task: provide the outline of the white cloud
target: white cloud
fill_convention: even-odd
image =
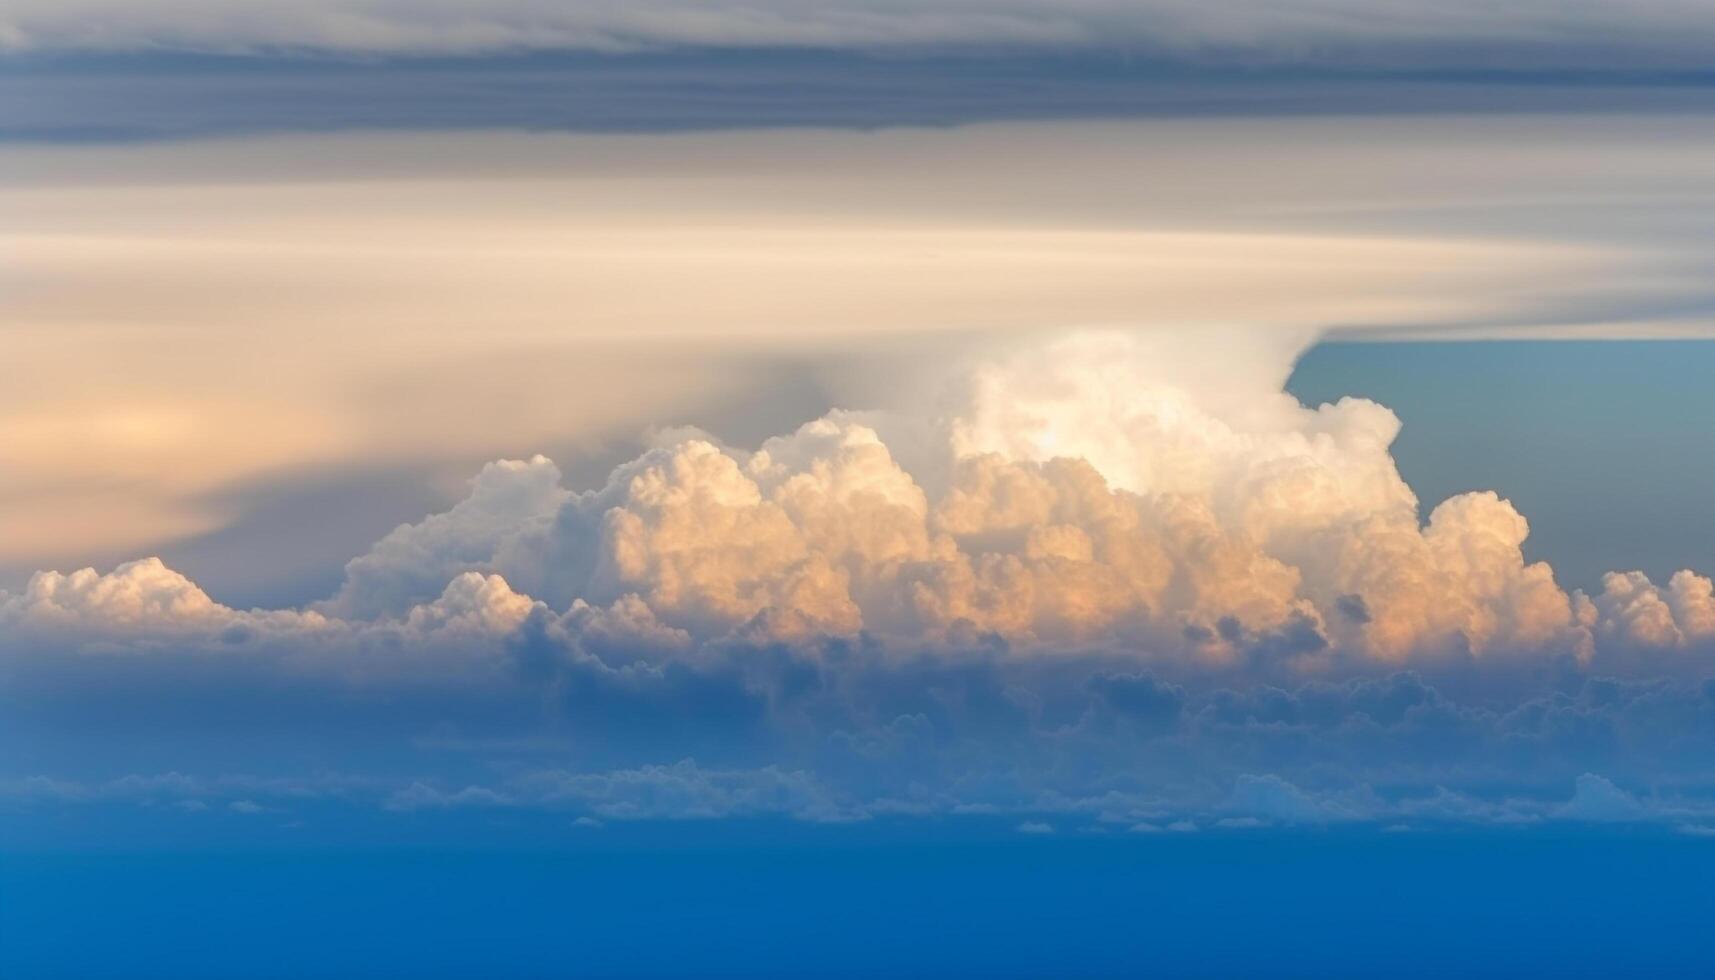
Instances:
[[[413,608],[406,617],[406,626],[421,631],[452,630],[477,633],[504,633],[518,626],[537,604],[528,597],[515,593],[501,576],[466,572],[454,578],[435,602]]]
[[[568,494],[560,487],[560,471],[543,456],[526,461],[503,461],[487,464],[474,480],[469,494],[449,511],[394,530],[362,556],[347,564],[345,587],[321,607],[333,615],[369,619],[388,612],[396,614],[440,594],[452,576],[463,569],[480,570],[508,540],[549,517]]]
[[[1466,494],[1438,505],[1426,529],[1417,524],[1417,499],[1399,476],[1388,448],[1400,426],[1391,411],[1361,398],[1309,409],[1280,391],[1294,355],[1290,339],[1234,332],[1222,339],[1168,334],[1085,336],[980,370],[969,408],[954,424],[955,446],[965,453],[989,452],[1054,468],[1059,457],[1085,460],[1111,484],[1137,495],[1110,495],[1138,510],[1114,544],[1155,543],[1159,554],[1131,556],[1125,565],[1135,571],[1156,563],[1160,590],[1144,600],[1155,609],[1181,610],[1205,624],[1232,614],[1253,625],[1274,629],[1301,613],[1386,658],[1456,641],[1478,650],[1568,642],[1569,604],[1544,564],[1526,565],[1519,550],[1529,527],[1510,505],[1491,494]],[[974,494],[977,503],[1003,499],[1014,511],[1040,496],[997,485]],[[960,512],[970,510],[956,488],[949,499]],[[990,516],[978,528],[990,531],[1007,519]],[[1040,526],[1050,516],[1039,508],[1031,522]]]
[[[0,609],[0,614],[10,619],[32,622],[105,623],[116,627],[141,628],[164,625],[178,627],[191,624],[225,622],[233,611],[216,603],[189,579],[165,566],[157,557],[124,563],[105,575],[88,567],[68,574],[46,571],[34,575],[22,595],[10,597]]]
[[[157,557],[123,563],[104,575],[89,567],[66,574],[45,570],[34,575],[21,593],[15,595],[0,591],[0,624],[21,638],[68,635],[119,646],[149,643],[159,639],[194,637],[234,639],[259,634],[295,634],[320,632],[331,625],[319,612],[238,610],[217,603],[187,577],[165,566]]]
[[[1715,641],[1715,582],[1686,569],[1674,573],[1665,588],[1658,587],[1641,571],[1611,572],[1603,577],[1603,590],[1593,597],[1575,596],[1580,616],[1602,636],[1621,645],[1652,650],[1666,650],[1708,646]]]
[[[792,641],[859,634],[929,645],[998,635],[1016,648],[1053,651],[1099,644],[1137,656],[1228,662],[1252,653],[1314,667],[1333,655],[1394,662],[1421,655],[1571,653],[1587,659],[1598,640],[1624,649],[1692,646],[1715,635],[1711,580],[1683,571],[1660,589],[1640,573],[1611,574],[1597,597],[1564,594],[1547,565],[1523,560],[1527,521],[1494,493],[1466,493],[1438,504],[1424,526],[1388,451],[1399,422],[1386,408],[1358,398],[1311,409],[1279,391],[1295,350],[1275,332],[1233,332],[1223,343],[1163,333],[1081,335],[994,359],[972,372],[946,416],[899,423],[885,414],[833,413],[746,453],[688,434],[617,468],[601,488],[572,494],[547,458],[489,464],[452,509],[397,529],[348,565],[343,587],[311,612],[239,612],[216,603],[192,582],[151,558],[109,572],[39,573],[19,596],[0,594],[0,620],[32,631],[119,640],[169,634],[244,638],[310,632],[358,645],[396,645],[400,630],[423,645],[462,649],[456,638],[484,638],[488,649],[540,607],[600,660],[687,652],[696,642],[736,638]],[[940,450],[908,473],[870,424],[943,433]]]
[[[573,600],[571,609],[558,621],[568,634],[575,637],[580,647],[605,662],[623,662],[642,656],[684,654],[692,648],[694,641],[687,631],[663,625],[653,611],[638,595],[627,593],[604,607],[591,606],[582,599]]]
[[[1425,528],[1387,450],[1398,421],[1380,405],[1356,399],[1311,410],[1279,392],[1292,355],[1272,334],[1261,345],[1220,344],[1224,374],[1205,353],[1207,341],[1146,334],[1087,336],[1036,348],[982,368],[951,421],[945,493],[932,505],[872,431],[842,417],[824,419],[744,460],[705,442],[685,443],[637,470],[593,537],[602,558],[583,593],[635,592],[668,622],[707,636],[749,624],[775,635],[857,631],[932,637],[974,630],[1047,645],[1107,638],[1180,646],[1188,628],[1210,655],[1223,656],[1244,635],[1307,627],[1325,643],[1395,660],[1419,651],[1574,648],[1584,641],[1547,566],[1522,560],[1526,522],[1494,494],[1468,494],[1441,504]]]

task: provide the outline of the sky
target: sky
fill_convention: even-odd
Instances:
[[[1705,0],[1511,4],[965,0],[715,4],[441,0],[14,0],[0,15],[0,971],[10,975],[469,975],[858,975],[916,963],[936,973],[1176,976],[1707,972],[1712,951],[1696,935],[1715,835],[1715,436],[1715,278],[1706,211],[1715,199],[1715,21]]]

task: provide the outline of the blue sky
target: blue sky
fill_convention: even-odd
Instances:
[[[644,975],[967,974],[1362,975],[1426,972],[1697,975],[1712,955],[1698,933],[1715,833],[1715,528],[1711,442],[1712,21],[1697,3],[1200,4],[1015,0],[749,4],[198,0],[18,2],[0,20],[0,620],[0,971],[9,975]]]
[[[952,976],[1132,975],[1140,964],[1170,975],[1427,975],[1501,976],[1546,969],[1574,977],[1640,971],[1694,976],[1711,954],[1702,929],[1711,851],[1670,840],[1580,836],[1438,837],[1363,834],[1108,841],[1042,839],[966,825],[904,837],[763,826],[634,833],[600,846],[557,842],[553,851],[408,849],[112,855],[94,859],[49,854],[7,858],[10,900],[2,912],[18,969],[197,977],[240,971],[252,976],[347,975],[354,964],[423,976],[592,974],[622,976],[709,974],[852,976],[903,968]],[[110,923],[96,944],[76,922],[93,914]]]
[[[1714,353],[1705,342],[1584,342],[1536,343],[1326,344],[1310,351],[1298,364],[1288,388],[1307,401],[1329,400],[1343,394],[1364,394],[1394,408],[1406,423],[1393,449],[1403,475],[1424,500],[1433,501],[1476,487],[1492,487],[1515,501],[1531,521],[1530,553],[1549,562],[1566,581],[1594,587],[1604,572],[1620,566],[1640,568],[1658,576],[1697,562],[1715,539],[1701,490],[1715,480],[1706,450],[1711,440],[1701,422],[1711,408],[1705,383]],[[1603,446],[1599,463],[1589,457],[1592,443]]]

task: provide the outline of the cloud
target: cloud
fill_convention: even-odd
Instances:
[[[189,640],[218,644],[240,642],[259,634],[313,636],[332,625],[317,612],[288,610],[240,612],[213,601],[201,588],[154,557],[121,564],[104,575],[89,567],[66,574],[46,570],[33,575],[21,593],[13,595],[0,590],[0,624],[13,631],[19,640],[65,638],[137,648]]]
[[[1715,587],[1710,578],[1683,569],[1672,576],[1665,588],[1656,586],[1643,572],[1611,572],[1603,577],[1603,590],[1594,597],[1575,596],[1580,617],[1604,636],[1627,646],[1653,650],[1669,650],[1715,646]]]
[[[413,607],[406,616],[406,627],[423,632],[453,630],[478,633],[504,633],[516,628],[537,605],[532,600],[513,591],[501,576],[464,572],[449,581],[439,598],[430,603]]]
[[[1616,786],[1605,777],[1585,772],[1577,778],[1573,798],[1560,810],[1560,816],[1567,819],[1589,821],[1624,822],[1640,821],[1648,818],[1649,812],[1635,797]]]
[[[475,806],[482,807],[505,806],[512,802],[509,798],[486,787],[468,786],[455,792],[444,792],[420,781],[413,781],[410,785],[389,795],[383,804],[384,808],[397,811]]]
[[[398,528],[349,564],[337,594],[307,610],[233,611],[154,558],[123,565],[111,572],[38,573],[20,595],[0,594],[0,620],[40,637],[62,635],[122,642],[183,636],[234,642],[304,636],[321,645],[455,644],[457,637],[505,637],[537,614],[561,641],[607,663],[686,656],[697,644],[867,642],[952,649],[990,641],[1026,653],[1102,648],[1135,660],[1317,671],[1345,662],[1534,657],[1623,658],[1627,651],[1696,648],[1715,637],[1715,601],[1709,579],[1683,570],[1660,589],[1639,572],[1609,575],[1596,597],[1562,592],[1547,565],[1524,560],[1527,521],[1493,492],[1464,493],[1435,505],[1426,524],[1388,449],[1400,426],[1389,410],[1363,398],[1307,407],[1280,390],[1302,337],[1232,330],[1215,342],[1205,333],[1083,334],[987,359],[953,380],[949,411],[930,417],[836,411],[745,452],[684,431],[613,471],[599,488],[573,493],[547,458],[489,464],[450,510]],[[1151,710],[1172,713],[1172,693],[1117,676],[1104,681],[1109,707],[1140,722]]]
[[[0,43],[21,50],[149,50],[458,53],[554,49],[610,52],[666,48],[920,49],[949,47],[1056,50],[1127,49],[1174,61],[1236,61],[1248,64],[1344,63],[1512,67],[1545,63],[1562,68],[1655,62],[1691,66],[1708,51],[1712,34],[1697,5],[1663,0],[1572,8],[1543,0],[1514,5],[1501,12],[1472,0],[1395,0],[1383,6],[1351,0],[1323,4],[1243,2],[1214,6],[1165,0],[1098,0],[1071,5],[1041,0],[891,2],[887,0],[777,0],[706,4],[676,0],[547,2],[543,0],[461,0],[432,4],[401,0],[313,0],[295,5],[259,0],[157,0],[143,7],[114,0],[20,0],[0,20]]]
[[[327,104],[369,105],[336,78],[315,104],[313,137],[103,144],[86,142],[91,117],[29,80],[14,86],[14,105],[78,130],[78,146],[9,146],[6,252],[29,289],[7,303],[4,330],[30,383],[0,385],[0,585],[16,591],[31,569],[100,566],[155,553],[230,604],[300,602],[327,594],[343,563],[392,526],[443,507],[453,482],[492,458],[550,451],[571,489],[588,488],[647,424],[692,419],[747,447],[836,403],[889,408],[892,396],[935,388],[932,350],[986,342],[961,328],[1055,332],[1085,322],[1200,329],[1208,321],[1265,315],[1270,323],[1620,335],[1675,329],[1694,335],[1709,301],[1702,242],[1674,222],[1709,191],[1709,144],[1691,116],[1679,127],[1618,113],[1532,117],[1528,126],[1468,116],[1241,118],[1043,125],[596,136],[566,133],[550,120],[488,135],[322,134]],[[140,103],[123,116],[147,127],[187,99],[120,74],[102,76]],[[245,121],[289,98],[246,98],[194,71],[183,80]],[[220,373],[136,337],[186,337],[224,354]],[[1641,207],[1615,223],[1612,203],[1645,184],[1682,206]],[[411,356],[369,339],[380,321],[418,324]],[[551,92],[523,67],[515,81],[477,84],[485,93]],[[1558,173],[1565,199],[1546,209],[1535,194],[1543,171]],[[890,453],[917,476],[896,432],[881,430]],[[1526,242],[1515,235],[1523,213],[1542,234]],[[1481,169],[1440,165],[1466,154],[1489,162]],[[403,583],[430,599],[445,581]],[[302,73],[266,73],[296,92]],[[564,202],[544,221],[541,194]],[[86,92],[81,75],[56,84]],[[754,180],[761,164],[782,179]]]
[[[50,571],[34,575],[22,595],[8,597],[2,609],[9,619],[31,623],[97,623],[117,628],[140,629],[163,626],[174,627],[227,621],[232,611],[213,602],[202,590],[182,575],[165,567],[159,559],[150,558],[124,563],[105,576],[87,568],[66,575]]]
[[[705,769],[689,758],[672,765],[596,773],[542,772],[530,775],[524,784],[535,799],[545,804],[584,807],[603,820],[672,819],[707,819],[740,816],[785,815],[816,821],[841,821],[853,818],[811,774],[769,767],[749,770]]]
[[[4,773],[0,797],[31,808],[187,803],[277,807],[284,799],[346,800],[441,820],[484,809],[568,811],[603,821],[751,817],[833,821],[929,812],[1000,816],[1007,826],[1283,826],[1357,822],[1525,824],[1548,819],[1704,824],[1712,812],[1707,750],[1715,731],[1710,580],[1684,571],[1658,587],[1639,573],[1610,575],[1596,597],[1563,593],[1547,566],[1523,559],[1527,522],[1493,493],[1467,493],[1438,504],[1424,523],[1387,450],[1399,424],[1385,408],[1363,399],[1306,407],[1278,391],[1293,352],[1275,337],[1210,358],[1181,338],[1086,335],[991,358],[959,376],[938,415],[836,411],[747,451],[676,431],[590,489],[574,492],[545,458],[486,466],[459,504],[390,533],[351,563],[337,593],[308,610],[235,610],[156,560],[33,578],[21,593],[0,595],[0,718],[33,745],[124,737],[129,756],[160,758],[163,777]],[[351,776],[302,775],[295,740],[330,739],[364,768]],[[275,764],[273,775],[220,776],[232,762]],[[1653,790],[1644,802],[1593,771]]]
[[[1179,687],[1142,674],[1104,674],[1093,677],[1089,683],[1090,688],[1100,695],[1104,707],[1141,731],[1170,732],[1178,726],[1184,710],[1185,692]]]
[[[1526,752],[1496,715],[1479,722],[1478,738],[1442,740],[1429,754],[1415,754],[1356,712],[1328,720],[1318,729],[1276,726],[1239,731],[1188,727],[1167,741],[1142,741],[1061,727],[1042,716],[1012,737],[964,720],[939,737],[882,752],[867,773],[816,749],[831,736],[864,730],[865,698],[848,693],[844,709],[775,717],[778,738],[736,754],[703,732],[688,733],[677,742],[730,758],[712,766],[684,757],[673,763],[539,765],[537,751],[476,750],[486,774],[463,779],[444,751],[378,755],[406,769],[434,767],[441,776],[405,775],[372,768],[365,774],[241,775],[133,774],[105,781],[38,777],[0,780],[0,819],[65,809],[162,808],[189,814],[219,807],[239,814],[265,811],[411,813],[428,822],[473,819],[503,809],[510,818],[562,813],[605,822],[778,817],[819,823],[930,816],[991,819],[1026,834],[1124,827],[1138,833],[1219,828],[1406,825],[1423,830],[1456,826],[1529,827],[1549,820],[1696,828],[1715,820],[1715,785],[1707,779],[1709,720],[1676,733],[1696,748],[1661,740],[1636,723],[1666,706],[1659,692],[1613,708],[1627,751],[1601,754],[1606,768],[1660,786],[1645,800],[1582,768],[1597,756],[1578,741],[1546,734]],[[348,757],[374,767],[376,746],[346,742]],[[563,756],[576,741],[549,743],[547,750]],[[1306,690],[1290,694],[1308,702],[1326,693]],[[894,679],[902,690],[917,682],[909,676]],[[1036,688],[1051,698],[1053,685],[1037,682]],[[625,737],[609,725],[604,738]]]
[[[362,556],[347,564],[345,586],[321,607],[335,615],[370,619],[384,611],[399,611],[438,595],[454,572],[481,563],[496,552],[507,539],[536,521],[545,520],[568,494],[560,487],[560,471],[544,456],[525,461],[503,461],[487,464],[473,481],[469,494],[449,511],[394,530]]]
[[[1243,815],[1223,822],[1223,826],[1259,826],[1261,821],[1278,821],[1286,823],[1323,823],[1347,816],[1340,811],[1313,799],[1291,783],[1275,775],[1254,776],[1240,775],[1235,786],[1230,806]]]
[[[1031,650],[1091,644],[1126,647],[1136,656],[1316,661],[1352,656],[1398,662],[1416,656],[1567,652],[1589,657],[1593,630],[1611,630],[1620,605],[1579,617],[1547,566],[1522,558],[1528,524],[1493,493],[1468,493],[1440,503],[1424,526],[1388,451],[1399,421],[1383,407],[1358,398],[1310,409],[1279,391],[1293,355],[1288,341],[1233,337],[1257,348],[1216,365],[1207,357],[1208,337],[1084,335],[992,361],[971,372],[952,415],[917,423],[941,449],[903,448],[917,472],[907,472],[879,430],[907,428],[892,416],[835,412],[747,453],[690,436],[617,468],[601,488],[569,494],[547,460],[491,465],[453,509],[397,530],[349,565],[344,586],[317,611],[358,620],[404,615],[457,575],[501,576],[509,589],[559,608],[627,604],[632,613],[705,643],[725,637],[786,641],[861,635],[947,645],[989,635]],[[1689,576],[1674,587],[1687,616],[1708,600]]]

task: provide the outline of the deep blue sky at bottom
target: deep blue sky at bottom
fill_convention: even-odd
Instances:
[[[1032,836],[973,819],[838,827],[750,821],[625,824],[561,832],[552,844],[530,831],[517,847],[323,846],[214,842],[122,851],[11,849],[0,860],[0,977],[46,977],[1034,976],[1709,976],[1715,972],[1715,839],[1618,829],[1389,833],[1373,829]]]

